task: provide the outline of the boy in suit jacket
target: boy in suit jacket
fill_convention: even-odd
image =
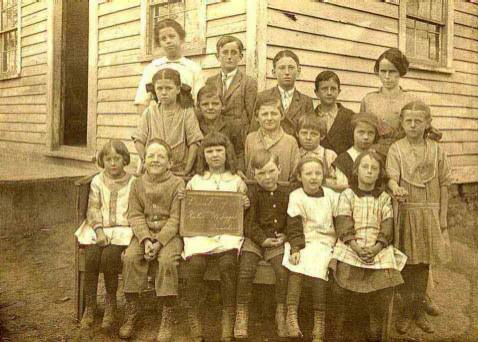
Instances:
[[[351,119],[355,112],[343,106],[336,101],[340,91],[340,79],[336,73],[327,70],[318,74],[315,81],[315,93],[320,100],[320,104],[316,107],[315,111],[319,117],[325,120],[327,124],[327,133],[321,142],[321,144],[324,148],[333,150],[338,155],[348,150],[353,144],[353,129],[351,123]]]
[[[300,64],[298,56],[293,52],[289,50],[282,50],[276,54],[273,60],[273,73],[277,79],[277,86],[263,91],[258,94],[258,98],[274,99],[280,100],[281,108],[284,114],[284,118],[281,125],[284,131],[288,134],[295,136],[298,121],[302,116],[313,112],[313,105],[312,98],[302,93],[295,89],[295,82],[300,73]],[[257,122],[253,122],[251,131],[257,130],[258,126]]]
[[[213,85],[219,89],[222,105],[222,115],[232,120],[236,127],[243,127],[243,131],[242,135],[244,139],[249,129],[249,125],[254,115],[254,106],[257,95],[257,81],[239,70],[238,65],[243,57],[243,43],[237,37],[227,35],[220,38],[217,43],[217,52],[216,56],[221,65],[221,69],[220,73],[207,79],[206,84]]]

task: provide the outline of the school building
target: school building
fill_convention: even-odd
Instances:
[[[91,162],[96,151],[110,138],[121,138],[134,151],[130,137],[140,115],[133,101],[142,70],[160,52],[153,39],[153,30],[156,20],[171,16],[183,24],[187,32],[185,55],[202,64],[206,77],[218,73],[219,66],[215,56],[215,45],[220,35],[231,34],[240,38],[246,47],[242,64],[247,74],[257,78],[260,90],[273,85],[272,58],[280,49],[292,49],[301,58],[302,70],[297,88],[313,97],[313,80],[321,70],[330,69],[338,73],[342,81],[341,102],[356,112],[364,95],[377,89],[381,83],[373,72],[374,61],[386,48],[399,47],[412,61],[410,72],[401,81],[402,87],[415,93],[432,106],[435,126],[444,132],[443,143],[452,160],[454,183],[478,183],[478,2],[471,0],[373,0],[363,1],[341,0],[109,0],[50,0],[1,0],[0,7],[0,148],[10,151],[25,151],[36,155]]]

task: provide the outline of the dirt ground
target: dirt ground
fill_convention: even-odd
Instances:
[[[117,327],[112,334],[106,334],[99,330],[100,316],[95,329],[89,332],[80,331],[74,312],[74,247],[72,235],[74,228],[69,225],[58,225],[20,236],[6,233],[0,239],[0,341],[117,341]],[[443,311],[442,316],[430,318],[436,328],[435,334],[425,335],[415,328],[402,339],[420,341],[478,341],[478,335],[471,332],[470,319],[474,310],[478,310],[478,304],[471,302],[472,297],[478,295],[478,289],[471,289],[472,269],[476,272],[478,256],[476,249],[456,241],[451,244],[454,251],[454,262],[447,267],[437,268],[434,273],[436,285],[434,299]],[[208,290],[203,307],[208,341],[214,341],[216,336],[220,336],[220,300],[214,283]],[[251,317],[251,341],[272,341],[274,334],[273,316],[270,310],[261,308],[260,304],[256,304]],[[133,341],[153,341],[158,328],[158,315],[153,304],[148,304]],[[183,312],[178,310],[175,341],[187,341],[188,328],[184,322]],[[310,333],[310,318],[306,310],[302,310],[302,320],[309,322],[304,325],[306,334]],[[267,297],[272,289],[264,288],[256,297]],[[119,290],[120,300],[120,315],[121,317],[123,299]],[[102,303],[103,297],[99,296],[98,302]]]

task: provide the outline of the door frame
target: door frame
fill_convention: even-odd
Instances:
[[[46,97],[47,101],[46,106],[47,111],[46,122],[46,154],[52,156],[70,159],[93,161],[96,153],[97,85],[98,39],[98,27],[97,14],[98,4],[96,0],[89,0],[88,71],[87,134],[87,145],[82,147],[61,145],[60,140],[61,135],[62,95],[62,38],[63,0],[48,1],[47,28],[47,72]]]

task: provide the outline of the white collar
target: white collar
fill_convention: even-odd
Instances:
[[[282,97],[286,93],[291,97],[292,97],[295,91],[295,87],[291,88],[293,89],[287,90],[286,90],[282,88],[279,86],[277,86]]]
[[[228,79],[232,79],[237,73],[238,72],[238,68],[237,68],[232,71],[226,74],[227,73],[224,73],[221,69],[221,74],[222,78],[227,77]]]

